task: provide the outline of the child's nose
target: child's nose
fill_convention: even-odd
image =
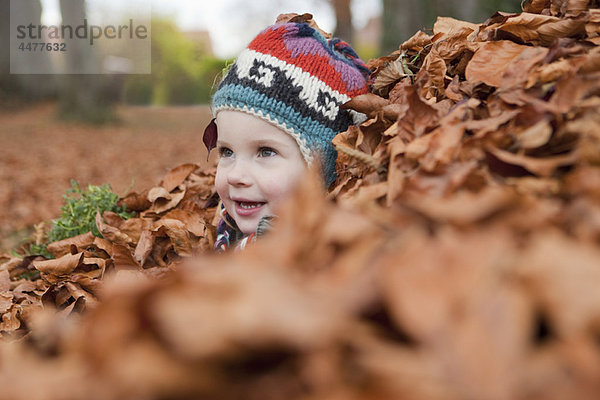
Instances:
[[[249,166],[245,163],[241,161],[236,160],[234,164],[229,171],[227,175],[227,181],[229,185],[236,186],[249,186],[251,182],[250,177],[249,170]]]

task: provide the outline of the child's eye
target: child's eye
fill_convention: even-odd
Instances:
[[[271,157],[277,155],[277,151],[269,147],[261,147],[259,150],[259,156],[262,157]]]
[[[233,151],[226,147],[220,147],[218,150],[219,156],[223,158],[232,157],[233,155]]]

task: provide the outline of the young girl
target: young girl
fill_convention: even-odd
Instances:
[[[370,71],[347,43],[335,38],[329,40],[306,22],[288,22],[271,25],[257,35],[236,60],[219,86],[212,100],[213,120],[205,132],[204,140],[209,150],[216,145],[219,155],[215,185],[222,202],[221,217],[217,227],[216,251],[224,251],[232,246],[242,248],[262,232],[276,209],[291,192],[310,164],[315,160],[320,160],[325,183],[329,186],[335,179],[336,152],[331,142],[335,135],[346,130],[353,121],[352,113],[339,107],[355,96],[368,92],[367,81]]]

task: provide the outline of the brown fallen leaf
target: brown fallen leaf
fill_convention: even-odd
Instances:
[[[8,270],[6,269],[0,269],[0,293],[9,291],[11,288],[10,274]]]
[[[575,70],[579,69],[579,67],[585,63],[585,58],[582,57],[577,59],[565,59],[548,64],[542,65],[536,68],[527,78],[526,88],[530,88],[538,85],[555,81],[565,75],[570,73]]]
[[[71,245],[75,245],[78,252],[85,250],[89,246],[93,244],[95,236],[90,232],[88,232],[83,234],[51,243],[47,245],[47,249],[54,257],[58,258],[64,256],[62,255],[71,254]]]
[[[520,146],[525,149],[530,149],[540,147],[548,143],[552,135],[552,128],[548,120],[544,119],[534,125],[522,131],[515,134]]]
[[[161,235],[155,235],[154,244],[150,255],[153,262],[157,265],[161,267],[167,267],[169,264],[174,253],[173,249],[173,245],[170,239],[162,234],[164,232],[160,231]]]
[[[18,305],[12,305],[10,309],[1,316],[0,327],[0,332],[10,332],[15,331],[21,327],[21,322],[19,318],[19,315],[21,311],[22,307]]]
[[[199,167],[197,164],[182,164],[172,169],[167,173],[163,179],[160,184],[168,192],[172,192],[176,188],[193,172]]]
[[[118,201],[117,205],[121,206],[125,206],[127,211],[134,211],[138,212],[143,211],[147,209],[151,206],[151,202],[148,199],[148,189],[140,193],[129,193]]]
[[[549,46],[555,39],[559,38],[577,36],[585,32],[585,25],[584,21],[576,19],[563,19],[553,16],[528,13],[520,13],[508,17],[505,21],[495,28],[495,34],[507,33],[517,38],[523,43],[538,44],[545,46]]]
[[[511,60],[509,65],[507,65],[500,79],[500,87],[504,88],[508,88],[517,86],[522,87],[527,80],[532,70],[542,63],[549,53],[548,49],[539,47],[528,47],[521,52],[518,56]]]
[[[489,187],[478,193],[464,192],[460,192],[452,196],[444,198],[437,198],[433,197],[425,198],[408,196],[402,203],[435,221],[446,222],[465,227],[476,224],[477,222],[508,208],[516,206],[517,197],[515,192],[502,188],[496,187]]]
[[[438,16],[434,24],[433,29],[434,34],[443,33],[444,35],[451,36],[455,35],[458,32],[465,30],[469,30],[472,32],[476,32],[480,27],[476,24],[464,21],[449,17],[444,17]]]
[[[130,248],[124,245],[115,243],[112,247],[112,251],[111,256],[114,262],[114,267],[117,272],[121,270],[143,270],[140,264],[134,257]]]
[[[104,251],[109,257],[112,253],[112,243],[107,240],[103,238],[95,237],[93,242],[93,246],[94,246],[98,249]]]
[[[100,232],[104,238],[110,241],[114,244],[118,244],[125,245],[133,243],[133,239],[118,229],[103,222],[102,217],[98,211],[96,217],[96,224]]]
[[[566,123],[563,128],[565,133],[567,132],[580,135],[577,145],[577,151],[582,162],[597,165],[600,163],[600,155],[599,151],[600,147],[600,135],[599,131],[600,123],[600,114],[597,107],[594,106],[595,110],[582,113],[579,119]],[[597,98],[598,105],[600,105],[600,98]]]
[[[397,99],[396,102],[405,103],[410,105],[402,121],[405,125],[410,133],[415,137],[422,136],[424,133],[438,125],[440,116],[437,110],[420,96],[417,90],[414,86],[408,86],[400,84],[395,85],[400,89],[396,95]]]
[[[125,218],[122,217],[116,213],[111,211],[104,211],[102,214],[103,220],[109,225],[115,228],[120,229],[121,225],[126,221]]]
[[[580,71],[584,73],[591,73],[600,71],[600,52],[599,48],[600,44],[596,42],[594,48],[590,50],[586,57],[585,56],[583,64],[581,67]]]
[[[366,93],[368,94],[363,94],[353,97],[353,98],[339,107],[342,109],[351,109],[361,113],[367,114],[371,114],[379,110],[388,104],[389,104],[389,100],[383,98],[372,93]]]
[[[165,214],[164,219],[173,219],[181,221],[189,232],[199,237],[204,236],[205,232],[205,223],[199,215],[186,210],[180,209],[174,209]]]
[[[451,164],[444,168],[432,173],[423,170],[409,171],[406,175],[404,185],[404,191],[409,192],[416,192],[427,197],[442,197],[462,189],[469,191],[478,191],[485,187],[486,176],[480,169],[480,162],[474,159],[464,162]]]
[[[151,231],[147,230],[143,230],[141,234],[140,238],[136,246],[134,253],[134,257],[141,266],[143,267],[145,263],[147,258],[152,250],[154,242],[154,237]]]
[[[107,265],[111,261],[103,258],[91,257],[84,257],[82,264],[75,269],[74,272],[94,278],[102,278]]]
[[[174,219],[162,218],[156,224],[152,232],[158,232],[157,234],[161,233],[158,231],[164,232],[171,242],[174,250],[178,255],[185,256],[191,256],[192,252],[192,242],[185,224],[179,220]]]
[[[550,0],[526,0],[523,4],[523,11],[530,13],[535,13],[539,14],[540,13],[545,9],[549,8],[550,6]]]
[[[427,100],[432,99],[436,99],[443,96],[445,92],[445,78],[447,70],[445,61],[435,47],[426,55],[423,65],[416,79],[424,81],[422,87],[420,94],[423,99]],[[426,78],[420,77],[426,75]]]
[[[482,82],[490,86],[500,87],[502,83],[502,77],[506,70],[514,60],[518,58],[524,51],[530,49],[528,46],[520,45],[508,40],[501,40],[499,41],[482,43],[469,62],[466,68],[466,80],[473,81]]]
[[[31,304],[35,304],[39,303],[39,299],[42,294],[46,291],[47,287],[46,283],[42,279],[34,281],[22,280],[21,282],[17,283],[15,287],[12,292],[16,301],[22,304],[26,301],[30,302]]]
[[[64,275],[68,274],[72,272],[82,263],[84,254],[82,252],[75,254],[70,254],[70,253],[56,259],[51,260],[37,261],[33,261],[33,266],[39,271],[47,274],[56,275]]]
[[[572,165],[577,161],[577,154],[573,152],[565,155],[540,158],[529,157],[521,154],[516,154],[491,146],[487,146],[486,150],[500,160],[506,163],[519,166],[524,168],[532,173],[545,177],[551,176],[557,168]]]
[[[65,286],[71,295],[76,301],[82,298],[85,300],[85,306],[93,306],[97,304],[97,300],[88,292],[81,288],[78,284],[71,282],[65,282]]]
[[[522,111],[518,110],[508,110],[496,116],[479,120],[469,120],[465,122],[465,129],[473,133],[476,138],[480,139],[484,138],[492,133],[497,132],[501,126],[514,119]]]
[[[159,214],[172,209],[178,205],[185,196],[186,190],[184,189],[173,193],[169,193],[163,188],[154,188],[149,191],[148,198],[152,203],[152,205],[148,211]]]
[[[327,39],[330,39],[332,36],[332,34],[322,30],[313,19],[313,15],[309,13],[304,13],[300,15],[295,13],[285,13],[283,14],[279,14],[276,19],[276,23],[295,22],[300,23],[304,22],[310,24],[308,25],[316,30]]]
[[[421,49],[432,44],[432,40],[433,36],[429,35],[423,31],[419,30],[410,38],[400,45],[400,49],[404,50],[415,49]],[[380,73],[380,69],[375,72]]]
[[[360,208],[361,206],[365,206],[372,203],[377,200],[383,198],[387,195],[388,191],[388,186],[387,182],[381,182],[376,184],[365,186],[360,187],[356,193],[351,196],[343,196],[339,199],[354,205],[355,207]]]
[[[135,242],[139,240],[142,230],[150,228],[151,224],[147,219],[141,218],[131,218],[126,220],[119,226],[119,230],[123,233],[129,237]]]
[[[170,200],[172,199],[172,197],[167,189],[161,186],[162,187],[155,187],[149,190],[148,193],[148,200],[152,203],[153,203],[159,199],[163,199]]]
[[[14,295],[12,293],[4,292],[0,292],[0,315],[1,315],[6,312],[12,307]]]
[[[423,169],[427,171],[433,171],[439,166],[449,164],[457,156],[460,149],[461,140],[465,131],[465,126],[462,124],[443,124],[427,136],[431,137],[428,149],[429,150],[420,157],[420,162]],[[407,153],[409,151],[407,146]]]

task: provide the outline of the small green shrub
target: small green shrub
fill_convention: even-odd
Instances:
[[[56,241],[76,236],[91,231],[96,237],[101,237],[95,222],[97,212],[111,211],[126,219],[134,216],[134,213],[127,213],[125,206],[117,206],[119,196],[113,192],[111,186],[107,184],[100,186],[88,185],[87,190],[82,190],[77,181],[71,180],[71,186],[63,196],[65,203],[61,208],[62,212],[60,217],[52,221],[52,225],[48,233],[46,242],[42,244],[32,244],[29,249],[29,254],[41,254],[48,258],[53,258],[51,254],[47,251],[47,244]]]

